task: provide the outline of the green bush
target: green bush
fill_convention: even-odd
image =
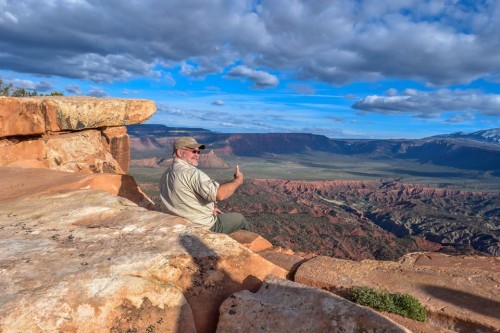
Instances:
[[[384,311],[394,313],[418,321],[425,322],[427,318],[427,313],[425,309],[417,299],[411,295],[398,293],[392,294],[384,290],[380,290],[372,288],[360,286],[353,286],[348,291],[348,299],[356,303],[366,306],[368,306],[380,311]]]

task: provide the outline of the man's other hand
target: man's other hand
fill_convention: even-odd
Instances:
[[[234,175],[234,179],[238,181],[241,185],[243,183],[244,177],[243,173],[240,171],[239,166],[240,165],[236,165],[236,167]]]

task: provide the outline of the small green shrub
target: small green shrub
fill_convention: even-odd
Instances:
[[[427,313],[425,309],[417,299],[411,295],[398,293],[392,294],[384,290],[380,290],[372,288],[360,286],[353,286],[348,291],[348,299],[356,303],[366,306],[368,306],[380,311],[384,311],[394,313],[418,321],[425,322],[427,318]]]

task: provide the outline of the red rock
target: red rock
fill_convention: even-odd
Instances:
[[[252,251],[257,252],[263,251],[272,248],[272,244],[267,240],[258,234],[245,230],[240,230],[230,234],[229,236]]]
[[[33,135],[66,130],[79,130],[93,128],[99,128],[111,126],[122,126],[144,122],[157,111],[153,101],[133,99],[122,99],[64,96],[16,97],[0,97],[0,137],[26,135]]]
[[[130,142],[126,127],[122,126],[123,127],[108,127],[102,130],[102,133],[105,138],[109,146],[109,150],[114,159],[117,161],[124,173],[128,173],[129,166],[130,162]]]
[[[257,253],[265,259],[282,268],[288,271],[287,279],[294,281],[294,276],[298,268],[303,262],[307,261],[307,259],[297,255],[284,252],[278,252],[272,249],[268,250]]]
[[[47,158],[51,169],[65,171],[80,171],[92,173],[108,173],[123,174],[125,173],[111,154],[105,140],[101,135],[101,132],[97,130],[85,130],[81,131],[49,136],[43,139],[46,143]]]
[[[19,135],[29,135],[45,133],[46,129],[45,124],[45,116],[42,110],[42,102],[39,100],[8,97],[0,96],[0,137],[14,136]]]
[[[444,329],[462,332],[485,331],[494,331],[500,329],[500,319],[497,314],[498,304],[500,304],[500,291],[498,283],[500,279],[500,259],[493,257],[457,257],[424,253],[407,254],[397,262],[366,260],[358,262],[320,256],[303,263],[298,269],[295,275],[295,281],[312,286],[325,289],[344,294],[346,289],[355,286],[365,286],[387,290],[393,293],[407,293],[417,298],[425,306],[429,313],[429,323]],[[483,268],[490,265],[489,269]]]
[[[72,173],[45,169],[27,168],[12,168],[0,167],[0,202],[6,202],[19,199],[22,197],[43,194],[58,193],[83,189],[100,189],[112,194],[126,198],[138,205],[145,208],[153,209],[154,205],[152,201],[143,193],[131,176],[125,175],[98,174],[80,173]]]

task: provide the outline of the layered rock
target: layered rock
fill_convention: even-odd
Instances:
[[[156,110],[153,101],[125,99],[100,99],[89,97],[50,97],[23,98],[0,97],[0,166],[37,167],[73,172],[77,171],[101,173],[127,174],[130,157],[129,141],[125,125],[146,121]]]
[[[25,97],[21,98],[7,97],[0,97],[0,137],[15,136],[40,135],[49,132],[72,131],[93,128],[102,128],[112,126],[123,126],[141,123],[147,120],[157,111],[153,101],[134,99],[118,99],[85,97],[47,96],[45,97]]]
[[[496,192],[478,192],[431,188],[420,184],[404,184],[388,180],[370,181],[314,181],[255,179],[247,181],[240,191],[235,209],[246,215],[260,233],[277,245],[300,251],[351,259],[372,259],[395,260],[407,252],[444,250],[472,254],[476,250],[495,255],[500,255],[500,239],[496,226],[500,221],[500,198]],[[292,212],[299,214],[282,219],[283,214]],[[274,222],[261,221],[261,215]]]
[[[429,322],[441,327],[459,332],[491,332],[500,330],[500,320],[498,316],[500,301],[500,259],[493,257],[478,256],[474,257],[452,256],[434,253],[417,253],[404,256],[397,262],[366,260],[359,262],[320,256],[303,263],[298,269],[295,275],[295,281],[312,286],[326,289],[345,296],[347,289],[353,286],[364,286],[388,290],[393,293],[407,293],[419,299],[429,312]]]

